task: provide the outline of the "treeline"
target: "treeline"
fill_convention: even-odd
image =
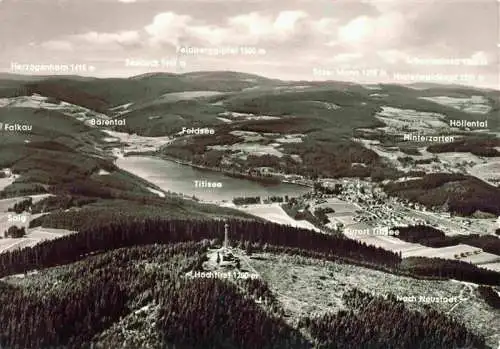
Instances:
[[[162,288],[164,282],[171,282],[175,285],[173,278],[185,270],[196,267],[207,244],[190,242],[171,246],[145,246],[122,249],[91,257],[79,262],[46,273],[33,284],[29,282],[16,286],[0,281],[0,318],[2,322],[0,329],[0,347],[12,349],[27,349],[82,348],[100,347],[99,342],[110,338],[95,337],[125,316],[130,316],[132,310],[154,300]],[[104,348],[115,348],[124,347],[125,342],[115,342],[111,339]],[[146,268],[149,263],[157,265],[157,269]],[[144,343],[137,343],[136,348],[142,347]]]
[[[398,171],[386,166],[380,161],[380,157],[374,152],[355,142],[337,141],[324,142],[322,139],[314,139],[314,136],[309,136],[312,138],[307,143],[285,144],[284,146],[287,152],[299,155],[303,162],[292,167],[290,172],[302,175],[308,178],[313,178],[328,177],[332,178],[351,177],[359,177],[359,178],[372,177],[375,181],[391,178],[397,178],[399,175]],[[361,163],[367,166],[353,166],[353,163]]]
[[[261,202],[261,197],[259,196],[255,197],[237,197],[233,199],[233,203],[236,205],[243,205],[256,204],[260,204]]]
[[[18,214],[20,214],[26,211],[33,205],[33,201],[31,197],[26,199],[25,199],[20,202],[16,203],[13,207],[8,208],[8,212],[14,212]]]
[[[28,294],[22,289],[0,282],[0,319],[2,319],[2,329],[0,333],[0,347],[12,349],[37,348],[82,348],[93,336],[125,313],[126,295],[122,289],[111,281],[97,277],[91,277],[80,281],[67,289],[59,292],[45,293],[43,297],[35,294]]]
[[[192,138],[187,144],[178,140],[161,150],[162,154],[187,161],[193,161],[195,164],[210,167],[222,169],[223,165],[222,161],[224,152],[219,150],[209,149],[207,147],[222,145],[231,145],[240,142],[242,139],[229,133],[229,129],[221,125],[221,128],[213,135],[201,135]]]
[[[500,297],[496,291],[491,287],[485,286],[479,286],[477,290],[479,294],[484,300],[487,304],[496,309],[500,309]]]
[[[290,327],[278,313],[274,316],[253,301],[253,297],[261,296],[269,304],[274,298],[266,284],[259,280],[243,281],[243,289],[225,280],[213,279],[187,279],[183,277],[188,270],[199,269],[206,256],[207,241],[197,243],[191,242],[167,246],[153,245],[121,249],[88,258],[79,262],[46,272],[41,272],[36,284],[26,283],[20,288],[0,281],[0,318],[5,320],[0,328],[0,346],[12,349],[95,348],[184,348],[188,349],[233,348],[306,349],[312,346],[297,330]],[[140,309],[149,309],[142,318]]]
[[[403,259],[400,265],[396,268],[375,263],[366,262],[356,258],[344,257],[339,257],[333,253],[316,251],[282,246],[266,245],[243,245],[249,255],[258,251],[268,252],[278,254],[287,254],[291,256],[297,256],[339,263],[346,263],[394,274],[418,279],[435,280],[454,279],[482,284],[495,285],[500,285],[500,273],[495,271],[478,267],[474,264],[439,258],[415,257],[408,257]]]
[[[398,238],[404,241],[415,243],[419,243],[425,246],[437,248],[442,247],[456,245],[456,243],[452,240],[448,239],[444,232],[440,230],[433,227],[422,225],[414,225],[416,226],[400,227],[396,227],[391,229],[399,231]]]
[[[500,188],[492,186],[476,178],[460,174],[449,174],[437,173],[435,174],[427,174],[423,178],[401,182],[392,182],[385,185],[384,189],[389,195],[413,202],[417,202],[431,209],[442,209],[463,216],[470,216],[481,211],[493,215],[500,215]]]
[[[0,277],[38,268],[48,267],[73,262],[88,254],[123,247],[156,243],[169,243],[189,241],[199,241],[205,239],[221,238],[224,230],[224,221],[165,220],[158,218],[147,218],[134,220],[123,217],[121,221],[108,222],[108,224],[89,227],[77,234],[68,235],[58,239],[42,242],[34,246],[20,250],[10,251],[0,255]],[[401,260],[398,254],[376,247],[344,238],[317,233],[313,231],[286,226],[273,223],[237,220],[229,220],[231,241],[248,241],[254,243],[301,248],[314,251],[334,254],[341,258],[350,258],[363,262],[397,268]]]
[[[426,164],[430,164],[436,160],[432,158],[424,159],[415,159],[411,157],[407,156],[403,157],[398,157],[397,160],[402,163],[402,165],[406,166],[413,165]]]
[[[443,231],[424,225],[415,225],[417,226],[400,227],[392,228],[400,231],[399,232],[398,238],[405,241],[415,243],[419,243],[425,246],[436,248],[451,246],[455,246],[459,244],[465,244],[480,248],[486,252],[492,253],[500,256],[500,239],[494,236],[488,235],[471,234],[467,235],[461,235],[447,236]]]
[[[330,221],[327,215],[329,213],[334,213],[335,211],[331,207],[327,207],[321,208],[321,207],[315,209],[314,214],[321,222],[324,225],[328,224]]]
[[[434,144],[426,148],[431,153],[458,152],[469,152],[473,154],[478,156],[491,157],[496,157],[500,156],[500,152],[494,148],[500,146],[500,139],[468,139],[463,139],[448,143],[444,143]]]
[[[256,221],[264,221],[264,220],[243,212],[230,208],[222,207],[210,204],[204,204],[189,200],[183,199],[182,197],[173,195],[162,198],[157,196],[145,197],[138,197],[133,200],[106,200],[100,199],[96,202],[86,206],[79,208],[67,210],[55,210],[47,214],[34,219],[30,223],[30,228],[39,226],[79,231],[102,225],[106,225],[110,222],[121,222],[125,220],[150,218],[155,218],[159,217],[173,219],[195,219],[199,220],[208,219],[232,218],[245,219]]]
[[[315,192],[317,192],[329,195],[338,195],[342,192],[343,188],[342,184],[335,184],[334,187],[322,186],[324,185],[320,182],[315,182],[313,187]]]
[[[5,190],[0,191],[0,199],[16,197],[22,196],[33,195],[44,194],[48,192],[44,186],[37,184],[33,183],[19,182],[17,181],[8,186],[3,189]]]
[[[5,237],[8,238],[20,238],[25,236],[26,234],[25,226],[20,228],[16,226],[10,226],[4,233]]]
[[[21,96],[29,96],[35,93],[52,98],[53,100],[62,101],[86,107],[99,112],[106,112],[109,106],[108,102],[99,96],[90,94],[72,85],[63,80],[46,80],[38,82],[29,83],[20,88],[17,93]]]
[[[402,301],[397,301],[395,296],[391,296],[386,299],[382,297],[376,297],[355,289],[344,294],[343,299],[348,308],[337,313],[329,313],[319,317],[307,317],[300,320],[299,326],[308,330],[316,340],[318,348],[347,349],[354,348],[387,349],[411,349],[415,348],[426,349],[439,349],[448,348],[471,347],[479,349],[488,348],[483,337],[471,333],[464,325],[429,307],[422,312],[408,309]]]
[[[269,196],[271,197],[266,197],[268,198],[263,201],[267,202],[276,203],[280,203],[287,202],[288,200],[288,196],[284,197],[280,196]]]
[[[254,168],[266,167],[275,168],[280,168],[282,161],[281,157],[274,155],[269,154],[259,155],[255,155],[251,154],[247,156],[245,163],[246,166],[251,169]],[[256,170],[252,170],[255,174],[262,175],[267,175]]]
[[[92,198],[84,196],[68,195],[57,195],[53,196],[50,196],[41,200],[35,204],[32,205],[32,213],[36,214],[37,213],[48,212],[60,209],[65,210],[74,207],[81,207],[88,204],[93,203],[98,201],[98,198]]]
[[[500,256],[500,239],[496,237],[491,235],[486,235],[472,234],[468,236],[464,236],[459,238],[460,243],[467,244],[476,247],[480,248],[486,252],[492,253]]]
[[[281,205],[281,208],[291,217],[296,220],[304,220],[309,222],[315,226],[319,226],[323,225],[323,222],[309,211],[310,205],[306,205],[298,203],[296,199],[292,198],[289,202]]]
[[[236,205],[243,205],[260,204],[261,202],[266,203],[278,203],[289,202],[289,198],[287,194],[286,196],[267,196],[269,197],[263,199],[259,196],[253,197],[237,197],[233,199],[233,203]]]
[[[293,329],[281,318],[272,318],[251,299],[240,293],[235,285],[216,279],[197,279],[177,285],[173,283],[166,284],[159,295],[160,309],[160,319],[157,325],[166,343],[175,343],[185,348],[202,349],[234,348],[245,349],[259,348],[266,349],[312,348],[307,340],[303,338],[299,331]]]
[[[90,254],[125,247],[158,243],[171,243],[222,238],[225,223],[221,220],[194,221],[190,220],[169,220],[149,217],[133,219],[126,216],[117,216],[114,221],[97,221],[95,226],[89,225],[78,234],[72,234],[54,240],[42,242],[32,247],[7,252],[0,255],[0,277],[32,270],[74,262]],[[266,222],[235,220],[229,220],[231,241],[238,244],[251,243],[257,246],[275,246],[317,253],[348,263],[355,263],[375,268],[381,268],[411,275],[453,278],[460,280],[492,285],[500,284],[500,273],[480,268],[468,263],[432,258],[407,258],[402,261],[400,254],[395,253],[357,241],[338,236],[322,234],[312,231]]]
[[[406,257],[401,264],[401,269],[406,271],[412,274],[424,276],[434,276],[442,278],[449,278],[481,284],[494,285],[500,285],[500,273],[498,272],[478,267],[470,263],[462,261],[438,258],[416,257]]]

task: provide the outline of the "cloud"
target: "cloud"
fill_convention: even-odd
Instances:
[[[226,55],[214,56],[186,57],[190,69],[243,68],[264,74],[272,73],[279,77],[281,71],[306,78],[310,76],[311,68],[322,66],[329,68],[350,66],[354,69],[380,68],[389,71],[408,71],[424,73],[432,68],[444,70],[444,68],[411,63],[412,58],[470,58],[477,61],[488,61],[489,65],[457,67],[498,77],[498,31],[490,29],[496,28],[498,9],[482,0],[482,6],[467,1],[453,2],[386,0],[367,0],[365,4],[349,0],[295,0],[287,1],[195,0],[199,6],[191,6],[184,1],[171,1],[166,7],[156,0],[101,0],[104,9],[97,14],[88,3],[75,0],[62,1],[66,4],[79,3],[78,7],[62,5],[40,6],[36,12],[40,14],[25,24],[29,27],[16,32],[16,24],[24,18],[26,2],[0,0],[0,6],[11,4],[20,7],[17,17],[6,18],[7,13],[0,12],[1,22],[7,24],[7,30],[0,31],[0,43],[12,57],[31,55],[38,58],[45,55],[51,59],[55,56],[85,58],[93,60],[120,59],[132,57],[157,59],[175,54],[177,46],[208,47],[247,46],[265,49],[268,53],[253,57],[249,55],[236,57]],[[55,11],[68,19],[49,26],[45,23]],[[28,42],[33,44],[26,53]],[[129,7],[123,3],[136,3]],[[118,64],[108,64],[114,69]],[[72,17],[76,12],[80,17]]]
[[[333,18],[326,18],[326,17],[313,22],[312,24],[314,31],[320,34],[327,35],[333,35],[336,33],[338,26],[338,20]]]
[[[385,13],[391,11],[393,11],[399,9],[403,6],[402,1],[398,0],[366,0],[362,2],[364,2],[369,4],[375,8],[380,13]]]
[[[404,30],[405,22],[403,15],[397,12],[389,12],[376,17],[363,16],[359,16],[351,20],[346,24],[338,29],[338,40],[344,44],[354,46],[363,47],[382,48],[394,47],[400,44],[401,37]]]
[[[231,34],[226,28],[222,28],[212,25],[208,25],[206,26],[195,26],[191,28],[187,31],[188,35],[187,38],[192,38],[193,42],[197,42],[212,45],[221,45],[233,43],[238,40],[236,38],[237,36]]]
[[[353,44],[361,42],[367,39],[367,37],[373,32],[374,20],[366,16],[360,16],[350,21],[344,26],[340,27],[338,31],[338,36],[341,42]]]
[[[285,41],[291,38],[295,35],[299,34],[300,29],[306,29],[307,24],[303,22],[308,18],[307,12],[299,11],[282,11],[274,17],[269,15],[265,16],[257,12],[253,12],[249,14],[236,16],[228,19],[228,24],[227,28],[229,33],[235,32],[239,34],[239,38],[236,40],[256,43],[266,41]]]
[[[116,44],[121,45],[130,45],[137,44],[140,40],[140,34],[136,31],[122,31],[114,33],[105,33],[92,31],[84,34],[75,35],[74,38],[91,44],[104,45]]]
[[[41,47],[47,50],[54,51],[70,51],[74,49],[74,47],[72,43],[68,41],[62,40],[49,40],[51,41],[46,41],[41,43],[40,46]]]
[[[153,20],[153,22],[144,28],[147,33],[150,37],[150,42],[154,44],[169,43],[175,46],[179,45],[182,38],[186,36],[186,32],[193,20],[192,17],[185,15],[180,15],[173,12],[165,12],[156,15]]]
[[[308,17],[308,14],[302,11],[283,11],[279,13],[279,14],[273,24],[273,29],[274,29],[282,33],[287,33],[291,32],[295,30],[297,26],[299,21]]]
[[[265,15],[255,12],[229,17],[225,23],[221,25],[209,24],[198,21],[191,17],[170,12],[161,13],[155,16],[152,23],[146,26],[145,31],[149,34],[151,43],[169,43],[177,46],[186,43],[190,44],[195,43],[209,45],[255,45],[261,42],[278,41],[285,41],[299,34],[306,26],[304,21],[308,16],[304,11],[282,11],[275,16]]]

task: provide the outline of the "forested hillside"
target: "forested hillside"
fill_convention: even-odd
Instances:
[[[500,189],[471,176],[459,174],[452,174],[437,173],[433,174],[426,174],[423,178],[400,182],[395,182],[387,184],[384,188],[388,194],[395,196],[414,202],[418,202],[430,208],[441,209],[460,215],[469,216],[479,211],[496,215],[500,215]]]
[[[78,261],[88,255],[118,248],[156,243],[171,243],[191,241],[200,241],[204,239],[221,239],[224,229],[222,220],[167,220],[159,218],[141,218],[123,215],[113,217],[113,221],[96,221],[94,226],[89,225],[78,234],[68,235],[57,240],[45,241],[33,247],[7,252],[0,256],[0,276],[6,275]],[[325,259],[341,261],[378,268],[397,273],[445,278],[455,278],[461,280],[493,285],[500,285],[500,273],[480,268],[468,263],[443,259],[418,257],[403,259],[398,254],[357,241],[278,224],[246,220],[230,220],[233,241],[241,245],[252,244],[257,249],[273,246],[281,250],[296,249],[295,253],[318,253]]]
[[[471,347],[479,349],[485,348],[484,339],[469,332],[467,328],[442,314],[429,308],[426,312],[419,312],[410,310],[393,296],[386,299],[368,294],[355,289],[351,292],[346,293],[343,297],[348,309],[335,314],[328,314],[315,318],[305,318],[301,320],[301,325],[309,330],[317,339],[319,343],[319,348],[336,348],[340,349],[357,348],[378,348],[382,349],[391,348],[431,348],[435,349],[448,348]]]
[[[286,314],[265,280],[188,279],[184,277],[189,270],[200,270],[212,242],[203,240],[172,244],[157,244],[122,248],[86,257],[80,261],[39,271],[22,278],[8,278],[0,283],[0,318],[4,324],[0,329],[0,346],[11,349],[92,348],[126,348],[245,349],[264,348],[268,349],[337,348],[413,348],[416,343],[422,348],[455,348],[471,345],[475,348],[485,348],[483,338],[471,332],[459,322],[430,309],[424,312],[410,310],[394,299],[377,298],[355,290],[344,295],[343,301],[348,310],[319,317],[305,318],[298,323],[299,331],[288,323]]]
[[[399,232],[398,238],[405,241],[422,244],[422,245],[436,248],[448,246],[455,246],[459,244],[466,244],[480,248],[484,251],[494,254],[500,255],[500,238],[492,235],[484,235],[474,234],[464,235],[448,236],[442,231],[429,226],[421,225],[415,225],[417,226],[399,227],[395,227]]]
[[[0,276],[77,261],[89,254],[124,247],[150,244],[155,243],[171,243],[189,241],[199,241],[205,239],[222,239],[221,233],[224,229],[224,222],[220,220],[216,221],[168,220],[157,218],[136,218],[128,216],[121,216],[107,222],[81,230],[79,234],[69,235],[59,239],[43,242],[33,247],[9,252],[0,255]],[[247,241],[261,246],[265,244],[297,248],[325,253],[341,258],[348,258],[363,263],[369,263],[389,267],[396,267],[400,262],[400,257],[395,253],[347,239],[316,233],[312,231],[271,223],[263,223],[255,221],[229,220],[232,230],[232,240],[243,243]]]

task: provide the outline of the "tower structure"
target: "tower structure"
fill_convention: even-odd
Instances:
[[[234,263],[236,259],[232,252],[230,247],[229,232],[229,225],[226,220],[225,222],[224,220],[224,239],[222,248],[220,250],[222,258],[222,261],[221,266],[234,266]]]
[[[224,242],[223,246],[225,250],[227,250],[229,246],[229,224],[226,222],[224,226],[225,228],[224,238]]]

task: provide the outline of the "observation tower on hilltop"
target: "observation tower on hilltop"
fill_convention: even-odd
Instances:
[[[227,250],[229,246],[229,225],[226,221],[224,225],[225,230],[224,237],[224,241],[223,246],[224,250]]]
[[[227,262],[236,260],[231,250],[229,238],[229,225],[226,220],[225,222],[224,227],[224,238],[223,245],[219,252],[222,256],[222,262],[227,261]]]

